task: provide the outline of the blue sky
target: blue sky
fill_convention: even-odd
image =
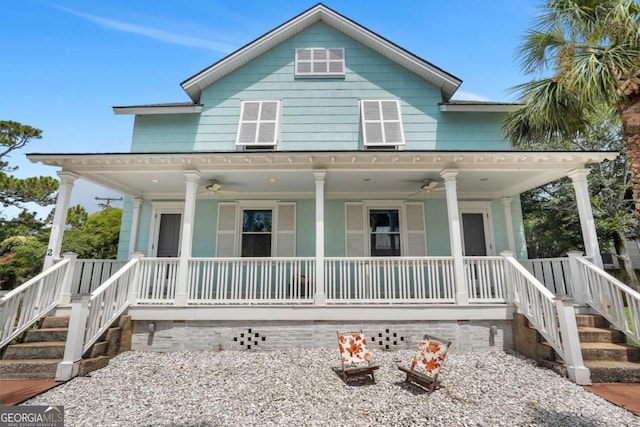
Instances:
[[[4,0],[0,9],[0,53],[0,120],[13,120],[41,129],[44,138],[32,142],[21,152],[13,153],[9,161],[18,167],[17,176],[55,175],[56,168],[30,164],[23,153],[125,152],[129,149],[133,123],[133,116],[114,115],[111,106],[190,101],[179,83],[318,2],[302,0],[184,0],[180,1],[134,0],[89,1],[85,0]],[[513,101],[509,88],[529,79],[520,72],[515,50],[536,14],[540,0],[367,0],[325,0],[324,4],[342,14],[463,80],[463,84],[455,98],[496,101]],[[115,194],[80,182],[74,191],[72,204],[81,203],[92,212],[98,208],[93,198]]]

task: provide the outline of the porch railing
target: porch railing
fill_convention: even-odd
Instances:
[[[167,304],[174,303],[177,289],[179,259],[175,258],[140,258],[140,275],[137,299],[137,304]]]
[[[506,289],[504,263],[504,258],[500,256],[495,256],[491,257],[463,257],[465,275],[465,279],[469,298],[469,302],[480,303],[502,303],[506,302]]]
[[[571,276],[569,268],[569,258],[542,258],[538,259],[518,260],[522,265],[539,281],[548,289],[553,293],[557,295],[573,295],[574,293],[571,280]]]
[[[128,262],[124,260],[109,260],[87,259],[78,259],[73,262],[75,262],[74,275],[71,286],[71,295],[92,293],[101,284],[111,277],[111,276]]]
[[[83,349],[83,353],[87,351],[97,340],[127,308],[129,304],[130,288],[134,283],[134,274],[140,260],[136,258],[130,261],[110,278],[92,292],[89,301],[87,324],[85,331]]]
[[[315,291],[315,258],[310,257],[284,258],[271,257],[267,258],[193,258],[189,260],[188,283],[188,304],[250,304],[254,303],[267,304],[308,304],[312,303]]]
[[[327,304],[354,303],[454,303],[455,292],[453,264],[453,257],[427,257],[413,258],[403,257],[349,258],[325,258],[325,284]]]
[[[41,273],[8,293],[0,299],[0,349],[7,344],[54,308],[58,302],[65,275],[69,269],[70,259],[63,259],[45,272]]]
[[[577,257],[576,262],[581,281],[584,285],[584,294],[585,302],[593,308],[617,328],[640,345],[640,294],[582,257]]]
[[[518,309],[534,326],[544,338],[564,361],[570,378],[577,383],[582,385],[591,383],[589,371],[584,365],[579,341],[576,321],[571,299],[559,299],[518,262],[511,256],[504,256],[506,273],[513,287],[509,299],[516,305]]]

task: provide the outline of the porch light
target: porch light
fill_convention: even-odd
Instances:
[[[276,181],[276,179],[272,177],[270,178],[268,178],[268,182],[271,183],[275,183]]]
[[[157,179],[151,179],[151,182],[155,184],[155,183],[159,183],[159,180]]]

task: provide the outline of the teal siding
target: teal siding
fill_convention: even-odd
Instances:
[[[426,227],[427,243],[427,256],[451,256],[450,240],[448,218],[446,200],[436,199],[438,200],[428,200],[425,204]]]
[[[489,113],[444,113],[439,110],[441,99],[440,90],[426,81],[323,23],[318,23],[298,34],[203,90],[201,100],[204,105],[202,114],[149,115],[136,117],[131,151],[237,151],[235,142],[242,99],[280,99],[282,104],[280,143],[279,150],[359,150],[361,146],[359,100],[365,98],[400,98],[406,146],[405,150],[510,149],[509,144],[502,137],[500,129],[501,114]],[[294,60],[295,48],[318,47],[345,47],[346,73],[345,78],[294,78]]]

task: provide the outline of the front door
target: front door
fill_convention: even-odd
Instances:
[[[158,213],[157,218],[157,227],[158,233],[156,239],[155,252],[155,256],[160,257],[178,257],[180,245],[181,221],[181,213]]]
[[[463,240],[464,246],[463,248],[465,256],[487,256],[488,254],[487,236],[483,213],[461,213],[462,222]]]

